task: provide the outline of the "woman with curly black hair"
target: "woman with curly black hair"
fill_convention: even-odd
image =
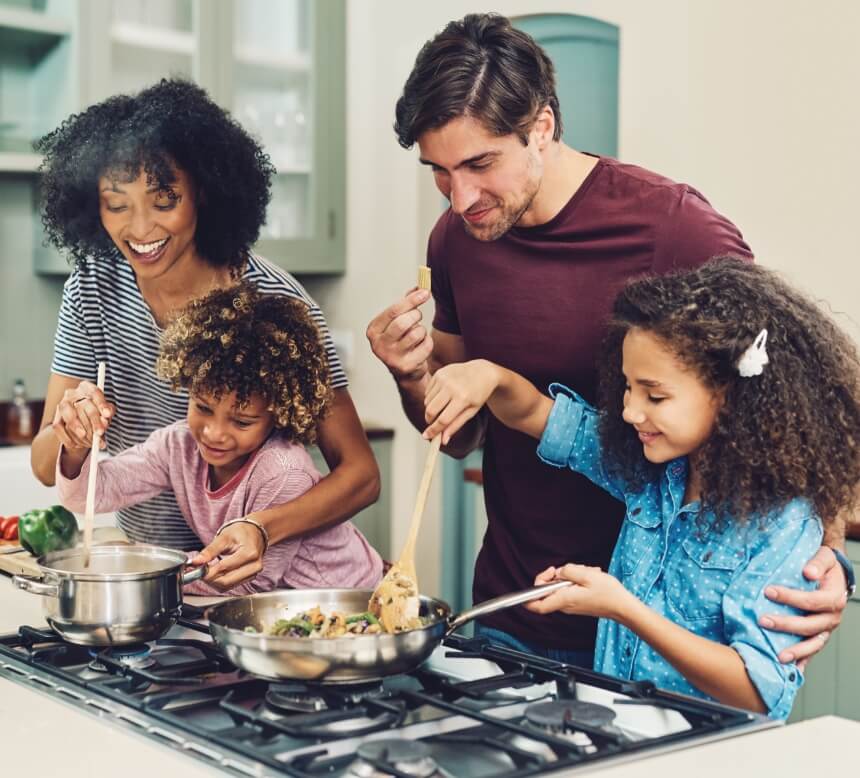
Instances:
[[[802,682],[801,668],[778,657],[798,636],[770,631],[765,615],[777,607],[763,593],[775,583],[806,590],[815,586],[801,575],[805,562],[821,543],[824,528],[856,510],[860,480],[860,360],[854,343],[814,304],[763,267],[729,258],[720,258],[696,270],[634,281],[616,298],[601,364],[600,413],[569,388],[554,383],[547,398],[523,377],[484,360],[445,367],[434,375],[426,396],[427,438],[441,432],[444,442],[485,404],[506,425],[540,439],[538,454],[546,463],[580,472],[627,505],[627,514],[608,571],[571,563],[539,572],[536,583],[562,578],[577,584],[527,606],[536,613],[562,612],[600,617],[594,667],[619,677],[650,680],[665,688],[767,713],[785,719]]]
[[[222,532],[238,523],[252,524],[266,540],[266,530],[248,515],[297,499],[319,481],[320,475],[302,444],[314,442],[316,429],[332,402],[326,355],[304,302],[282,295],[262,295],[248,282],[215,291],[182,309],[164,331],[156,372],[174,389],[189,392],[187,418],[152,432],[146,440],[105,461],[100,467],[94,508],[100,512],[115,511],[167,491],[175,493],[184,520],[204,543],[211,543]],[[265,549],[262,570],[254,578],[228,590],[231,595],[273,590],[277,588],[374,587],[381,579],[382,561],[360,532],[348,521],[306,537],[278,542]],[[57,463],[56,480],[63,505],[82,512],[86,500],[89,448],[63,446]],[[218,594],[210,585],[198,580],[185,588],[191,594]]]
[[[343,521],[378,498],[379,472],[346,387],[347,383],[321,312],[296,279],[250,250],[265,219],[273,167],[258,143],[199,87],[183,80],[165,80],[134,95],[116,95],[70,118],[36,144],[44,159],[41,169],[45,229],[51,242],[74,259],[75,267],[64,289],[41,430],[32,446],[32,467],[42,482],[51,485],[60,444],[77,448],[91,440],[93,429],[106,430],[107,449],[113,454],[144,441],[153,430],[185,418],[188,395],[175,393],[154,375],[159,336],[172,313],[197,297],[244,279],[266,293],[284,295],[303,303],[322,334],[334,391],[330,411],[318,426],[318,442],[332,472],[306,494],[286,504],[253,515],[274,542]],[[264,535],[247,522],[228,527],[194,559],[211,565],[206,580],[227,589],[260,572]],[[182,518],[172,493],[120,510],[119,523],[131,539],[191,550],[202,545]],[[107,382],[104,394],[93,384],[98,361],[107,362]]]

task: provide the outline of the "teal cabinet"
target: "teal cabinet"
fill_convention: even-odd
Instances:
[[[371,544],[385,560],[391,560],[391,464],[392,434],[384,430],[368,431],[371,447],[379,467],[381,479],[381,491],[378,501],[358,513],[352,520]],[[319,471],[324,475],[328,473],[329,469],[319,449],[313,446],[309,451]]]
[[[555,65],[557,92],[564,131],[563,140],[574,149],[617,157],[618,135],[619,31],[617,26],[594,18],[570,14],[537,14],[518,17],[513,20],[515,26],[532,36],[545,50]]]
[[[860,721],[860,673],[857,668],[857,659],[860,654],[860,590],[848,602],[840,627],[833,634],[824,649],[812,659],[807,667],[804,684],[799,694],[789,721],[793,722],[825,715],[835,715]],[[847,541],[847,555],[853,563],[856,575],[860,575],[860,541]]]

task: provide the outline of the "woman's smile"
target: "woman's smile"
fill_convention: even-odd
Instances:
[[[140,262],[155,262],[162,256],[169,242],[169,238],[164,238],[160,240],[147,243],[140,243],[130,240],[126,241],[135,259]]]

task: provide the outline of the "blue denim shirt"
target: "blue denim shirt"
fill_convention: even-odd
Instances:
[[[579,472],[626,504],[627,512],[608,571],[649,607],[699,636],[733,647],[743,659],[749,675],[773,718],[786,719],[804,677],[794,664],[782,665],[777,658],[779,652],[797,641],[797,636],[765,630],[756,623],[763,613],[798,613],[795,609],[765,599],[764,587],[773,583],[810,591],[817,586],[803,577],[802,568],[820,546],[823,533],[820,520],[807,500],[795,499],[783,509],[765,516],[765,527],[756,519],[742,525],[728,520],[724,529],[702,531],[698,502],[682,505],[687,475],[686,456],[665,464],[659,479],[635,490],[604,469],[598,430],[598,412],[568,387],[554,383],[549,390],[555,402],[538,448],[538,456],[547,463]],[[650,681],[667,690],[708,698],[634,633],[612,620],[599,620],[594,669],[619,677]]]

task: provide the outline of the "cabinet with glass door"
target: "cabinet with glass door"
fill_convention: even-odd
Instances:
[[[344,0],[77,0],[67,0],[69,42],[82,48],[71,72],[77,72],[81,88],[67,97],[68,105],[56,106],[31,135],[35,137],[52,127],[71,111],[118,93],[136,91],[164,77],[177,76],[195,80],[261,141],[276,167],[271,202],[256,250],[292,273],[338,273],[344,270],[344,109]],[[37,250],[36,272],[51,274],[68,273],[67,263],[54,253]],[[38,157],[32,154],[15,162],[36,170]],[[86,47],[79,43],[86,28]]]
[[[272,198],[257,249],[262,255],[293,272],[321,274],[344,271],[345,202],[344,189],[345,32],[343,0],[229,0],[221,5],[221,12],[230,16],[220,27],[224,32],[220,47],[232,55],[222,59],[217,79],[219,101],[234,113],[238,121],[261,140],[277,170],[272,189]]]

